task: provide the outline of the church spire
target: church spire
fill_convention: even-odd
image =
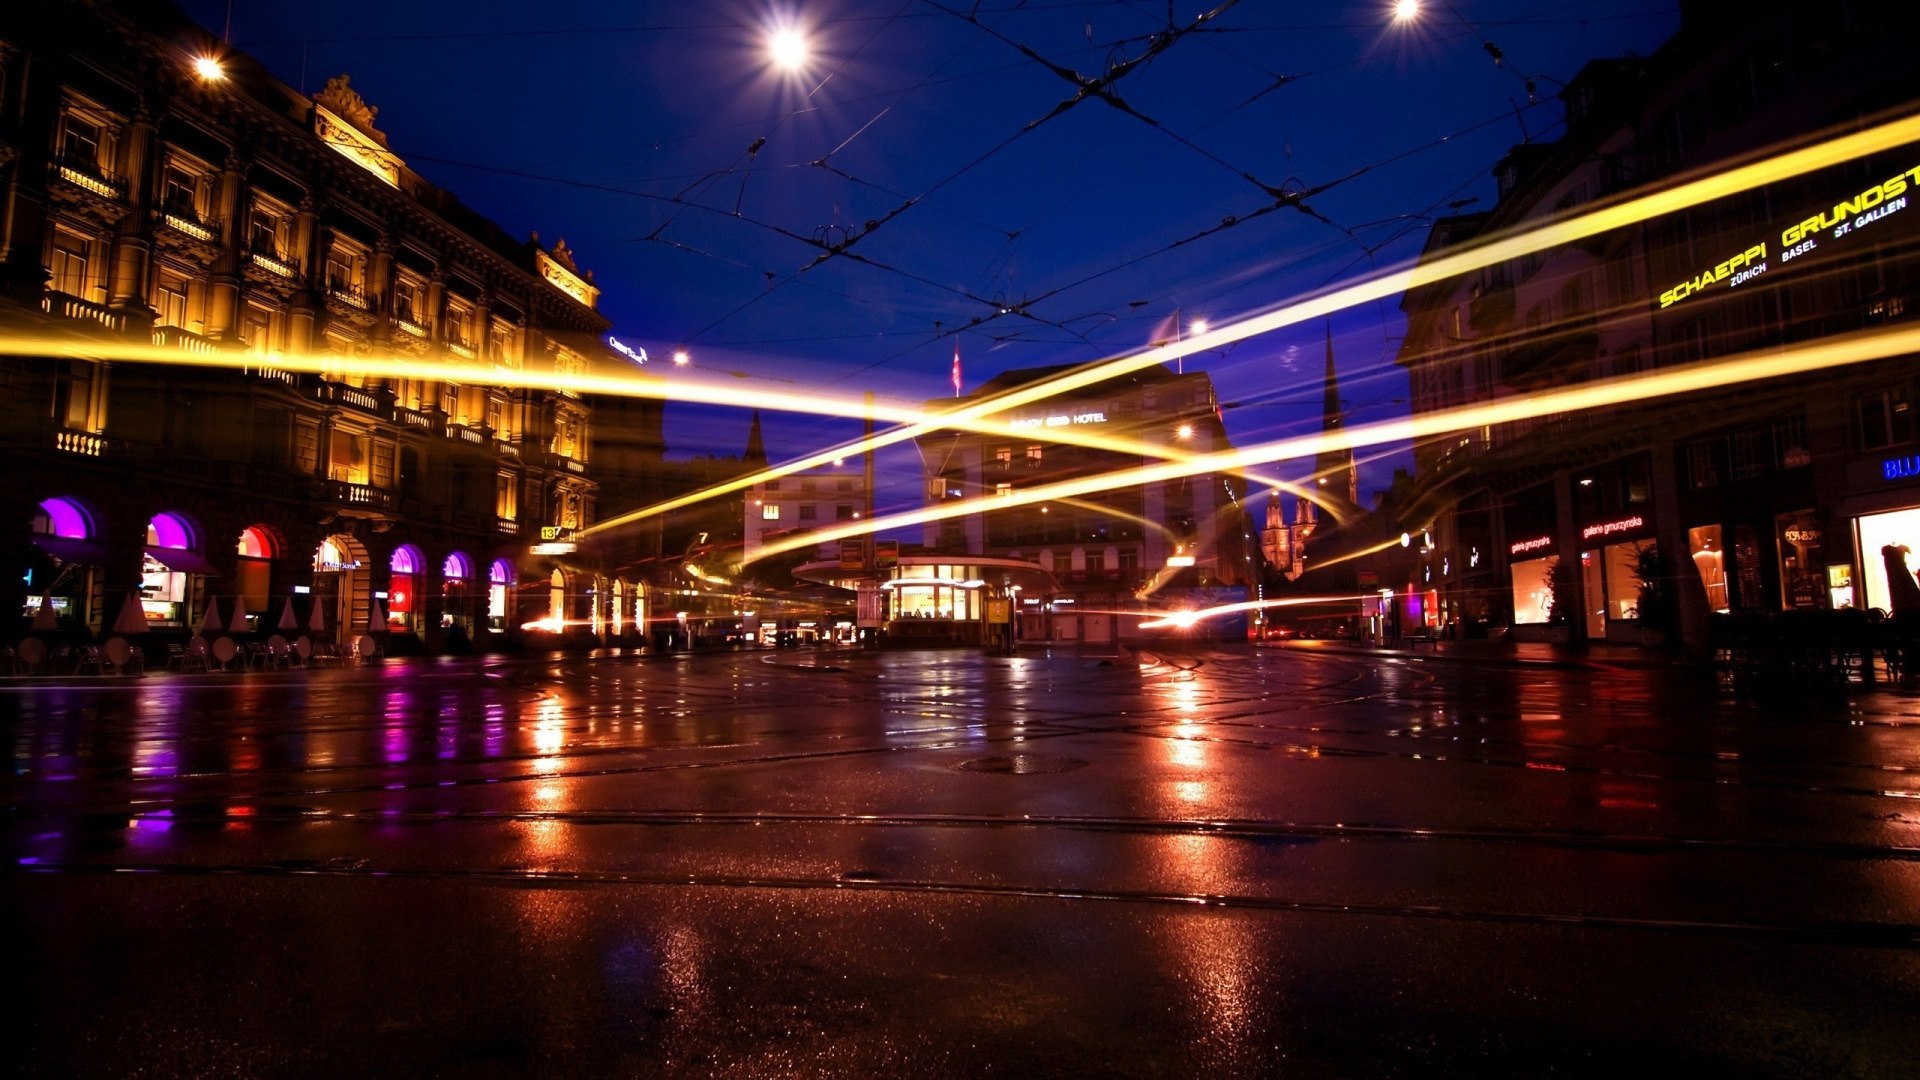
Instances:
[[[765,451],[760,412],[756,409],[752,414],[751,425],[744,456],[745,464],[764,468],[769,462]]]
[[[1315,483],[1326,501],[1343,505],[1348,512],[1357,512],[1359,508],[1357,472],[1351,448],[1343,448],[1335,450],[1323,450],[1316,454],[1314,474]],[[1322,434],[1332,434],[1341,430],[1344,424],[1335,363],[1330,319],[1326,327],[1326,336]]]

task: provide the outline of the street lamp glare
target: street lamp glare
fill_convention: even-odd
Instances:
[[[1406,22],[1416,18],[1421,10],[1419,0],[1395,0],[1393,7],[1393,16],[1396,22]]]
[[[769,39],[768,48],[773,61],[778,66],[789,71],[797,71],[803,67],[807,61],[810,51],[805,37],[796,29],[788,28],[775,31]]]
[[[672,359],[675,365],[684,366],[690,363],[690,355],[685,349],[674,351]]]
[[[1176,433],[1177,437],[1184,440],[1192,438],[1195,429],[1190,425],[1182,425],[1177,428]]]
[[[192,65],[195,72],[202,80],[213,81],[219,81],[225,79],[225,73],[223,67],[217,59],[207,56],[202,56],[194,59]]]
[[[1202,318],[1193,321],[1190,327],[1191,332],[1195,335],[1202,335],[1206,333],[1209,327],[1209,323],[1206,319]]]

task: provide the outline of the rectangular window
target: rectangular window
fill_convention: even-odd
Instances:
[[[856,512],[855,507],[845,504],[836,506],[836,521],[849,521],[856,519]]]
[[[817,520],[817,504],[802,504],[799,508],[798,519],[804,521],[810,521]]]
[[[59,362],[59,371],[54,404],[54,419],[68,429],[79,431],[97,431],[96,427],[92,422],[96,372],[95,362],[83,360],[64,360]]]
[[[1137,570],[1139,557],[1138,552],[1131,549],[1119,551],[1118,560],[1118,567],[1123,573]]]
[[[1759,475],[1765,468],[1765,457],[1761,431],[1755,430],[1745,430],[1733,433],[1729,439],[1729,459],[1731,476],[1737,480]]]
[[[1714,453],[1714,443],[1718,440],[1701,440],[1688,444],[1686,449],[1687,453],[1689,484],[1691,488],[1696,490],[1714,486],[1719,482]]]
[[[1011,498],[1013,491],[1013,485],[1009,483],[997,483],[995,486],[995,494],[1004,498]]]
[[[1724,614],[1729,611],[1726,563],[1722,527],[1718,525],[1708,525],[1689,529],[1690,555],[1697,568],[1705,590],[1708,606],[1711,611]]]
[[[1003,447],[995,450],[995,461],[998,467],[1003,470],[1011,468],[1013,455],[1011,447]]]
[[[202,194],[205,185],[202,178],[177,166],[168,166],[163,184],[162,203],[164,211],[192,221],[201,221],[205,216]]]
[[[762,514],[763,520],[779,520],[781,516],[779,504],[770,502],[762,504]]]
[[[1912,421],[1910,405],[1906,388],[1902,385],[1859,397],[1856,402],[1855,415],[1857,441],[1861,450],[1873,450],[1909,442],[1912,438]]]
[[[335,429],[331,434],[328,464],[328,475],[331,480],[360,484],[367,484],[369,476],[369,436]]]
[[[101,164],[104,133],[100,125],[74,114],[70,114],[66,117],[62,143],[63,158],[69,163],[79,165],[91,165],[97,169]]]
[[[248,237],[248,246],[252,252],[284,261],[291,246],[291,217],[283,211],[263,202],[256,201],[252,209]]]
[[[394,477],[396,454],[396,448],[394,444],[378,440],[372,444],[371,482],[374,486],[382,488],[392,488],[394,484]]]
[[[517,485],[513,475],[509,473],[498,473],[496,479],[496,514],[499,519],[510,522],[517,520]]]
[[[1036,467],[1043,461],[1043,447],[1040,445],[1029,445],[1026,449],[1026,459],[1029,467]]]
[[[801,481],[801,491],[804,493],[814,492],[816,488],[816,482],[812,479],[804,477]]]
[[[849,478],[843,478],[837,481],[836,487],[838,491],[844,493],[854,491],[854,482]]]
[[[1807,446],[1804,415],[1797,415],[1775,418],[1771,424],[1775,467],[1780,470],[1810,465],[1811,459]]]
[[[159,274],[155,289],[154,306],[157,315],[156,325],[186,329],[188,324],[188,284],[183,277],[163,271]]]
[[[239,329],[240,340],[246,345],[249,353],[257,357],[263,357],[273,350],[272,325],[272,314],[268,309],[249,303],[245,309]]]
[[[94,299],[90,240],[65,228],[56,227],[49,269],[51,276],[50,286],[55,291],[89,300]]]
[[[394,315],[403,321],[417,325],[422,324],[421,311],[422,307],[420,290],[416,283],[403,279],[396,281],[394,288]]]

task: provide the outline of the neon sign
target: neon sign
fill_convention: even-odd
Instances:
[[[1883,479],[1892,480],[1920,476],[1920,455],[1901,456],[1882,460]]]
[[[1549,536],[1540,536],[1515,542],[1510,545],[1510,553],[1516,555],[1539,550],[1549,547],[1553,544],[1553,538]],[[1477,551],[1475,556],[1477,561]]]
[[[1645,527],[1645,521],[1641,516],[1635,515],[1619,520],[1587,526],[1583,529],[1582,539],[1590,539],[1631,531]]]
[[[649,357],[644,347],[637,349],[626,344],[615,337],[609,336],[607,340],[608,345],[616,352],[628,358],[638,364],[645,364],[649,362]]]
[[[1010,426],[1016,430],[1046,427],[1059,427],[1072,425],[1106,423],[1107,419],[1103,411],[1095,411],[1072,414],[1059,414],[1042,417],[1021,418],[1012,420]]]
[[[1837,241],[1906,208],[1908,189],[1920,185],[1920,165],[1876,184],[1781,231],[1780,265],[1816,251],[1821,233],[1829,234],[1828,239]],[[1659,305],[1663,309],[1697,294],[1722,281],[1729,281],[1729,289],[1764,274],[1769,267],[1766,241],[1750,245],[1744,252],[1662,292]]]

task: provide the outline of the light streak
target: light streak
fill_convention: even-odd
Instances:
[[[276,353],[263,357],[237,351],[187,352],[173,346],[124,341],[37,337],[0,337],[0,354],[150,363],[203,368],[244,369],[264,367],[334,378],[348,372],[370,377],[632,397],[853,418],[871,415],[888,423],[917,424],[929,431],[952,427],[1014,439],[1036,440],[1156,459],[1188,456],[1184,451],[1122,436],[1092,433],[1076,428],[1016,429],[1008,421],[982,418],[947,419],[948,414],[910,405],[869,402],[864,398],[751,388],[634,372],[605,375],[512,370],[489,365],[396,357],[352,358],[310,353]],[[843,458],[854,451],[829,451],[606,520],[578,532],[583,537]],[[1274,486],[1317,502],[1314,492],[1274,478],[1248,474],[1248,481]]]
[[[590,532],[736,490],[750,482],[763,482],[822,464],[837,456],[850,456],[891,445],[944,428],[967,428],[970,422],[1141,370],[1226,346],[1246,338],[1326,316],[1348,308],[1680,210],[1920,140],[1920,114],[1888,122],[1523,231],[1487,237],[1444,256],[1390,270],[1325,293],[1285,303],[1273,310],[1122,357],[1095,363],[940,415],[939,421],[912,423],[830,451],[773,467],[749,481],[737,481],[598,524]]]
[[[1166,612],[1160,619],[1141,621],[1139,629],[1158,629],[1170,626],[1184,628],[1190,627],[1202,621],[1224,615],[1257,610],[1313,604],[1350,602],[1373,598],[1379,594],[1315,596],[1241,602],[1199,609]]]
[[[1617,378],[1315,434],[1028,488],[987,498],[962,500],[784,538],[762,547],[754,558],[768,557],[801,547],[1013,506],[1051,501],[1212,472],[1226,472],[1343,449],[1424,438],[1455,431],[1692,392],[1840,367],[1920,350],[1920,327],[1878,329],[1647,374]]]

